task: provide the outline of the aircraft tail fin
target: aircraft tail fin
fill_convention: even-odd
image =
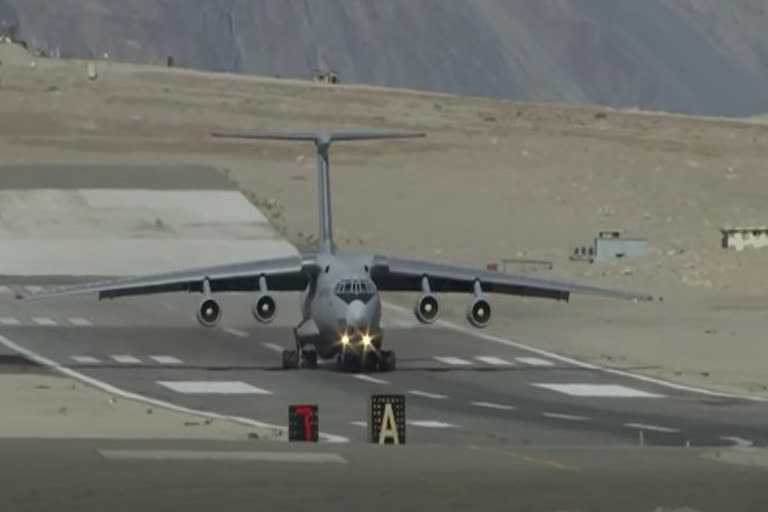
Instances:
[[[314,141],[317,151],[318,186],[319,204],[319,250],[323,252],[333,252],[333,228],[332,223],[329,168],[329,149],[332,141],[343,141],[391,139],[425,137],[425,133],[417,132],[393,131],[362,131],[316,132],[284,132],[252,131],[231,131],[227,132],[213,132],[212,136],[222,138],[233,138],[263,140],[303,141]]]

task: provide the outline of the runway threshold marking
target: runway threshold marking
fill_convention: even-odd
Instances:
[[[474,445],[470,445],[468,448],[475,451],[482,451],[490,453],[494,453],[525,461],[534,464],[542,465],[554,468],[559,470],[574,471],[578,471],[582,468],[578,466],[567,464],[556,460],[530,455],[521,454],[519,453],[504,449],[496,449],[484,448]]]
[[[555,366],[555,363],[544,359],[533,357],[516,357],[515,360],[521,363],[531,366],[546,367],[550,367]]]
[[[499,357],[493,356],[475,356],[475,359],[484,363],[494,366],[514,366],[514,363],[506,360]]]
[[[164,355],[150,355],[149,357],[155,361],[160,364],[182,364],[182,361],[176,357]]]
[[[97,450],[103,458],[110,460],[149,460],[172,461],[242,461],[308,463],[347,463],[346,459],[337,453],[306,453],[296,452],[222,451],[172,450]]]
[[[137,364],[141,363],[141,360],[131,355],[112,355],[111,358],[117,362],[123,364]]]
[[[660,398],[664,396],[633,388],[614,384],[604,384],[564,383],[531,383],[532,386],[538,387],[565,394],[572,396],[585,397],[609,397]]]
[[[78,363],[85,364],[96,364],[100,362],[100,360],[95,357],[91,356],[71,356],[71,359]]]
[[[258,428],[268,429],[274,432],[287,430],[287,425],[277,425],[244,417],[223,414],[186,407],[166,401],[127,391],[95,378],[86,375],[19,345],[0,333],[0,344],[23,355],[27,358],[62,374],[93,386],[106,392],[127,399],[156,406],[183,413],[236,422]],[[350,443],[350,438],[321,431],[320,438],[329,443]]]
[[[56,326],[57,322],[54,320],[50,318],[46,317],[35,317],[31,320],[37,324],[41,326]]]

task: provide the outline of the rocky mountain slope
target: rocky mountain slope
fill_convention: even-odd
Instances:
[[[139,62],[163,62],[171,54],[178,65],[208,69],[308,78],[315,66],[335,68],[342,81],[406,87],[464,94],[528,100],[599,103],[606,105],[716,115],[741,115],[768,112],[768,0],[461,0],[337,0],[318,2],[301,0],[21,0],[0,0],[0,22],[14,27],[30,47],[59,52],[64,56],[95,56]]]

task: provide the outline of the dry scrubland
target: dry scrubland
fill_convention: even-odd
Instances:
[[[1,153],[6,162],[189,162],[214,164],[228,173],[293,241],[301,241],[316,231],[315,167],[312,145],[219,141],[207,136],[215,128],[254,128],[369,127],[425,130],[429,138],[417,141],[338,144],[334,146],[332,180],[336,237],[342,247],[441,259],[480,266],[502,258],[542,258],[554,261],[556,276],[647,291],[664,299],[643,304],[576,297],[568,304],[494,296],[496,319],[489,331],[604,364],[721,389],[768,394],[768,341],[765,336],[768,278],[765,251],[730,252],[720,248],[719,226],[768,224],[765,202],[768,125],[760,120],[701,119],[660,114],[494,101],[364,87],[329,86],[126,65],[99,63],[99,80],[88,81],[85,62],[34,60],[14,46],[0,48]],[[569,245],[587,242],[601,229],[620,229],[628,236],[648,237],[654,249],[648,257],[605,266],[568,262]],[[466,297],[445,298],[445,315],[462,322]],[[414,296],[392,298],[409,307]]]

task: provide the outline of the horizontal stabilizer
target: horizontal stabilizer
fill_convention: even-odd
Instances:
[[[425,137],[426,133],[418,132],[392,131],[363,131],[355,132],[351,131],[329,132],[272,132],[250,131],[230,131],[228,132],[213,132],[211,136],[222,138],[232,138],[274,140],[313,141],[316,143],[321,143],[328,144],[333,141],[370,140],[384,139],[407,138],[416,138]]]

